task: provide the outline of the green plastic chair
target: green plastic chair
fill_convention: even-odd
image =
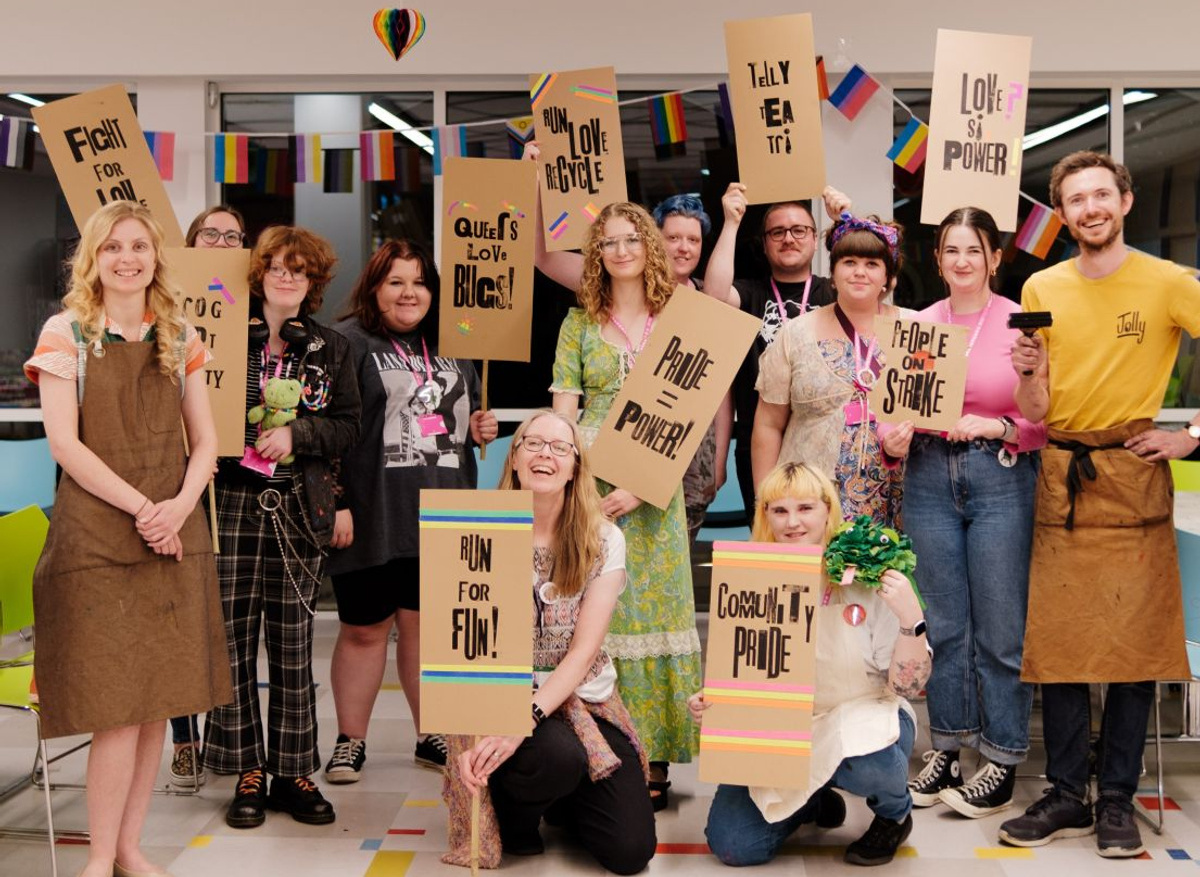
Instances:
[[[1180,460],[1171,460],[1170,465],[1175,486],[1176,492],[1200,492],[1200,462],[1195,462]]]

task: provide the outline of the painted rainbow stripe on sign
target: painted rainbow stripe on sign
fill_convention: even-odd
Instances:
[[[590,223],[595,221],[601,211],[593,202],[589,202],[581,208],[581,211]]]
[[[478,211],[478,206],[470,202],[463,200],[458,200],[453,202],[452,202],[447,211],[447,215],[452,215],[452,214],[456,207],[461,207],[464,209],[469,209],[474,211]]]
[[[538,77],[530,91],[532,109],[536,111],[540,103],[544,98],[546,93],[557,79],[558,73],[546,73]]]
[[[516,204],[506,201],[501,201],[502,207],[517,218],[525,218],[526,214],[520,210]]]
[[[814,688],[810,686],[739,680],[709,680],[704,687],[704,697],[707,702],[735,704],[739,706],[752,706],[776,709],[805,710],[810,712],[813,708]]]
[[[422,664],[420,670],[420,683],[425,684],[515,685],[533,686],[533,671],[531,665],[488,665],[484,666],[473,664]]]
[[[211,283],[207,286],[210,293],[219,293],[224,297],[228,304],[233,305],[236,303],[234,298],[219,277],[214,276]]]
[[[810,757],[812,744],[810,732],[793,731],[756,731],[729,729],[703,728],[700,735],[700,746],[702,750],[776,754],[797,757]]]
[[[532,513],[528,511],[423,509],[419,510],[419,529],[518,530],[531,529],[533,521]]]
[[[793,545],[774,543],[719,542],[713,544],[713,566],[793,570],[800,568],[821,568],[823,549],[819,546]]]
[[[565,211],[549,226],[549,233],[552,239],[556,240],[564,234],[568,226],[567,220],[569,212]]]
[[[582,85],[583,84],[572,87],[572,94],[577,97],[608,104],[616,104],[617,98],[615,91],[594,86]]]

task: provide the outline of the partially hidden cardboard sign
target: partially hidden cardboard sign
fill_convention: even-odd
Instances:
[[[532,496],[528,491],[421,490],[420,501],[420,732],[425,733],[527,736],[530,732],[533,676],[531,590],[533,581]]]
[[[602,67],[552,73],[535,74],[530,77],[531,106],[541,153],[539,178],[547,250],[556,251],[580,248],[588,230],[601,210],[610,203],[628,200],[619,110],[614,67]]]
[[[757,332],[762,321],[681,284],[657,317],[651,335],[604,420],[589,453],[593,474],[658,507],[665,508],[682,482],[682,478]]]
[[[883,366],[869,396],[869,408],[880,422],[895,423],[911,420],[917,429],[940,432],[952,429],[962,416],[967,368],[968,327],[877,316],[876,330]]]
[[[822,579],[822,547],[769,543],[715,542],[713,548],[713,581],[704,687],[705,711],[701,730],[699,776],[705,782],[785,788],[806,788],[809,782],[816,675],[816,614]]]
[[[1026,37],[938,29],[921,216],[921,223],[938,225],[952,209],[973,205],[991,213],[1001,231],[1016,231],[1032,40]]]
[[[52,102],[31,111],[75,221],[80,228],[96,210],[113,200],[138,201],[148,208],[162,227],[167,247],[183,247],[184,236],[125,88],[121,85],[114,85]]]
[[[204,248],[172,248],[164,252],[174,279],[183,292],[184,317],[194,326],[213,358],[205,367],[205,377],[217,431],[219,456],[242,457],[245,448],[248,329],[250,302],[248,282],[250,250],[241,249]]]
[[[811,14],[804,13],[724,23],[729,76],[729,93],[737,141],[738,172],[750,204],[812,198],[820,195],[827,184]]]
[[[536,166],[530,161],[453,157],[443,161],[443,203],[440,272],[443,279],[439,329],[439,354],[451,357],[529,362],[530,356],[535,235]]]

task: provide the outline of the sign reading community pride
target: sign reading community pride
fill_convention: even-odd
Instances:
[[[747,187],[746,197],[752,204],[810,198],[820,195],[825,186],[826,174],[811,14],[806,13],[724,23],[729,75],[729,92],[737,140],[738,178]]]
[[[420,673],[421,733],[528,736],[531,728],[532,652],[531,586],[532,582],[532,495],[527,491],[422,490],[420,497]]]
[[[439,354],[451,357],[529,362],[533,296],[533,269],[535,236],[533,200],[536,196],[536,167],[529,161],[452,157],[443,162],[443,205],[440,270],[443,280],[439,324]]]
[[[869,400],[870,409],[880,422],[895,423],[911,420],[916,428],[940,432],[952,429],[962,416],[967,368],[968,327],[938,323],[876,317],[876,335],[882,355],[883,367],[872,388]]]
[[[162,227],[167,247],[183,247],[184,237],[127,93],[123,85],[115,85],[52,102],[31,111],[77,226],[82,227],[95,210],[114,200],[137,201],[148,208]]]
[[[213,357],[204,370],[218,436],[218,456],[241,457],[245,449],[247,364],[249,307],[250,301],[248,282],[250,251],[216,248],[172,248],[165,252],[173,277],[183,292],[184,317],[196,328],[201,340]]]
[[[938,29],[921,216],[921,223],[937,225],[953,209],[971,204],[992,213],[1001,231],[1016,231],[1032,40],[1028,37],[978,33]]]
[[[822,578],[822,547],[766,543],[715,542],[713,548],[712,593],[704,687],[705,711],[701,730],[699,777],[706,782],[802,789],[809,783],[816,670],[816,611]]]
[[[580,248],[587,231],[603,207],[610,203],[628,200],[619,110],[614,67],[602,67],[581,70],[536,74],[530,77],[531,107],[541,152],[540,185],[547,250],[556,251]]]
[[[657,507],[666,508],[761,325],[761,321],[693,289],[678,285],[667,305],[656,318],[650,338],[608,412],[589,453],[593,473]]]

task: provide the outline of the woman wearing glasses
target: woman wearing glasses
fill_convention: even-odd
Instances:
[[[388,638],[394,624],[399,636],[396,652],[397,671],[416,726],[419,730],[419,496],[422,489],[474,489],[477,485],[477,468],[472,446],[496,438],[496,415],[480,410],[481,385],[473,362],[438,356],[440,280],[431,252],[417,241],[395,240],[384,243],[369,261],[357,281],[337,329],[351,344],[349,367],[355,370],[363,402],[363,420],[358,442],[343,456],[338,472],[341,488],[329,566],[337,601],[340,624],[330,672],[338,722],[337,744],[324,772],[327,782],[348,784],[359,780],[365,759],[367,728],[386,665]],[[445,765],[445,744],[440,736],[418,735],[414,758],[418,764],[440,770]]]
[[[450,777],[444,788],[450,815],[450,850],[443,861],[466,866],[471,860],[471,795],[481,792],[480,864],[491,869],[499,864],[500,854],[531,855],[544,851],[539,826],[543,815],[553,807],[555,824],[564,824],[602,867],[620,875],[640,872],[654,854],[656,842],[653,812],[646,791],[646,759],[631,719],[616,689],[616,671],[603,643],[626,580],[626,543],[621,531],[602,516],[599,497],[573,418],[543,410],[519,425],[504,465],[501,488],[531,490],[533,497],[533,582],[535,688],[532,699],[529,736],[450,737]]]
[[[603,513],[623,529],[627,544],[626,566],[630,585],[617,605],[606,646],[616,665],[621,693],[654,766],[651,788],[656,809],[666,806],[668,763],[690,761],[698,746],[698,735],[687,709],[687,697],[701,685],[700,648],[695,622],[690,559],[681,487],[665,510],[658,510],[627,490],[599,482]],[[572,308],[560,329],[552,387],[554,410],[575,419],[582,403],[581,430],[590,443],[650,334],[656,318],[676,287],[659,231],[645,209],[625,201],[605,207],[590,228],[583,247],[584,267],[578,293],[580,308]],[[538,252],[545,251],[540,221]]]
[[[242,458],[221,458],[217,478],[218,572],[234,675],[234,703],[212,711],[205,728],[204,764],[218,774],[239,773],[235,796],[225,816],[230,827],[248,828],[263,824],[266,808],[288,812],[299,822],[322,824],[334,821],[334,811],[309,778],[320,767],[312,673],[313,614],[324,567],[325,549],[333,536],[335,509],[330,461],[346,453],[358,436],[360,408],[359,393],[345,338],[311,319],[322,300],[336,260],[328,241],[300,227],[273,227],[263,231],[252,254],[249,283],[252,297],[248,355],[246,448]],[[265,748],[259,705],[257,666],[260,626],[265,628],[270,684]],[[262,429],[268,408],[296,415],[289,423],[285,414]],[[273,776],[268,795],[266,772]]]

